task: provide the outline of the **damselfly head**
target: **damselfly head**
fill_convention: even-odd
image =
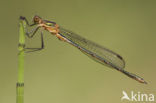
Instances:
[[[42,20],[41,17],[40,17],[36,15],[33,17],[33,21],[36,25],[37,24],[41,23]]]

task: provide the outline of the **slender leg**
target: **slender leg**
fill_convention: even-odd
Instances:
[[[26,33],[27,37],[32,38],[35,34],[39,28],[38,25],[37,27],[33,29],[29,32],[26,30]],[[22,16],[20,16],[20,19],[25,21],[28,26],[31,27],[37,24],[34,24],[36,23],[30,24],[26,18]],[[33,35],[30,35],[31,34]]]
[[[26,34],[28,38],[32,38],[36,33],[39,29],[41,27],[37,27],[33,29],[29,32],[26,32]],[[30,36],[30,34],[31,34],[31,35]]]
[[[44,42],[43,38],[43,34],[41,31],[41,47],[39,48],[29,48],[25,47],[25,52],[27,53],[37,51],[44,49]],[[26,32],[26,34],[28,38],[32,38],[36,33],[39,29],[41,27],[38,26],[36,27],[29,32]],[[28,26],[31,27],[36,25],[38,24],[32,23],[34,24],[29,24],[28,20],[24,17],[22,16],[20,16],[20,19],[25,21]],[[27,31],[27,30],[26,29],[26,31]],[[31,34],[33,35],[30,35]]]
[[[31,24],[30,25],[28,21],[25,17],[21,16],[20,15],[20,19],[25,21],[26,22],[28,26],[32,26],[37,25],[35,23]]]
[[[41,31],[41,47],[39,48],[25,48],[26,52],[25,50],[26,53],[37,51],[44,49],[44,42],[43,37],[43,33]]]

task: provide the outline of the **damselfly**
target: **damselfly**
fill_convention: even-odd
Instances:
[[[97,62],[98,62],[105,65],[115,69],[120,72],[137,81],[141,83],[143,83],[147,84],[147,82],[142,78],[132,73],[128,72],[125,69],[124,71],[125,63],[125,62],[122,57],[118,54],[93,42],[82,37],[74,33],[73,32],[63,28],[54,22],[46,20],[44,20],[40,17],[38,16],[34,16],[33,20],[33,24],[30,25],[27,20],[26,18],[21,16],[20,19],[25,20],[28,25],[31,26],[37,26],[30,32],[28,32],[26,33],[29,38],[32,38],[36,33],[37,30],[38,32],[39,28],[41,28],[49,32],[53,35],[54,35],[60,40],[68,43],[74,46],[80,50],[82,52]],[[40,50],[44,48],[43,35],[41,31],[41,41],[42,43],[41,48],[24,48],[29,50],[34,51]]]

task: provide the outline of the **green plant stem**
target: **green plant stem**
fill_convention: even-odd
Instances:
[[[18,51],[19,49],[18,58],[18,78],[16,86],[16,103],[24,103],[24,53],[25,39],[25,31],[24,29],[26,24],[25,21],[21,20],[20,20],[19,35],[19,42]]]

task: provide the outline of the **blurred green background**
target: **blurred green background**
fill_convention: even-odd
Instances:
[[[148,83],[148,85],[139,83],[116,71],[93,61],[75,48],[68,44],[60,41],[58,39],[47,32],[44,32],[45,44],[45,49],[41,51],[32,53],[26,54],[25,59],[25,103],[128,103],[128,101],[121,101],[122,91],[126,91],[130,95],[131,91],[149,94],[156,94],[156,45],[156,0],[80,0],[9,0],[0,0],[0,9],[1,13],[0,20],[1,25],[0,34],[0,44],[1,48],[0,59],[0,103],[16,103],[16,83],[17,79],[18,53],[17,47],[18,43],[18,32],[19,28],[18,23],[19,23],[18,19],[20,15],[27,17],[29,21],[32,21],[33,16],[36,14],[48,20],[54,21],[65,28],[73,31],[86,38],[104,46],[122,55],[126,62],[126,70],[137,74],[145,79]],[[27,40],[27,46],[36,47],[40,46],[40,41],[39,36],[35,36],[35,38],[31,40]]]

